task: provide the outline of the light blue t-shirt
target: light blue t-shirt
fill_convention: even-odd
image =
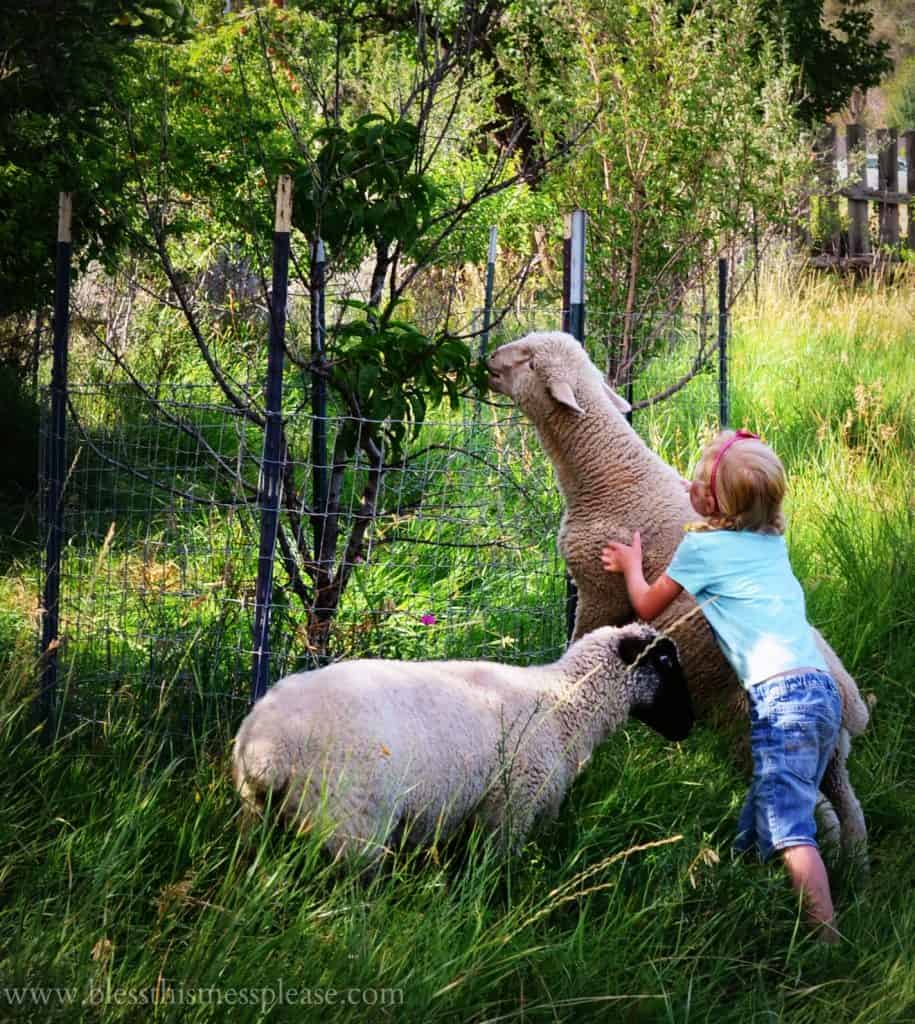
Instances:
[[[715,530],[686,533],[665,573],[692,595],[700,605],[727,659],[744,685],[748,686],[782,672],[801,667],[827,668],[806,618],[804,593],[791,569],[784,536],[744,531]]]

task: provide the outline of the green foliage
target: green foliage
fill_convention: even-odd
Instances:
[[[162,41],[183,38],[189,28],[187,10],[174,0],[65,0],[52,4],[5,3],[0,12],[0,33],[5,50],[0,81],[0,207],[5,211],[0,228],[0,317],[48,304],[53,272],[53,255],[59,190],[78,191],[74,212],[74,236],[79,264],[98,258],[110,265],[125,238],[123,222],[113,213],[126,179],[123,155],[111,146],[113,106],[118,84],[134,72],[137,39],[153,36]]]
[[[322,237],[333,252],[345,252],[359,239],[390,243],[398,240],[407,251],[423,234],[435,196],[435,189],[428,177],[415,173],[419,133],[416,125],[402,118],[366,113],[349,129],[333,123],[322,127],[314,133],[313,142],[320,147],[312,164],[296,175],[295,225],[309,237]]]
[[[0,450],[0,560],[15,548],[34,539],[39,451],[39,415],[35,396],[29,393],[20,373],[10,366],[0,363],[0,437],[4,438]]]
[[[915,126],[915,55],[905,60],[896,68],[894,76],[886,90],[888,102],[887,120],[890,125],[901,130],[912,130]],[[915,159],[915,154],[909,154],[908,161]]]
[[[148,187],[166,184],[171,201],[167,226],[170,237],[185,236],[191,259],[212,258],[218,251],[231,252],[237,260],[246,258],[257,264],[264,258],[264,241],[272,236],[275,178],[308,160],[311,135],[323,122],[302,85],[303,76],[296,60],[307,53],[310,74],[322,81],[332,61],[333,41],[329,25],[304,12],[267,6],[250,8],[209,21],[186,45],[169,53],[164,68],[161,63],[161,47],[147,46],[145,69],[130,99],[131,109],[145,113],[135,119],[135,131],[143,132],[135,175],[144,175]],[[161,152],[162,116],[168,117],[168,149]]]
[[[565,203],[549,185],[536,187],[522,180],[515,186],[487,197],[467,211],[461,222],[437,250],[435,262],[439,265],[454,267],[469,263],[482,267],[487,258],[489,227],[497,226],[502,264],[513,256],[521,256],[530,252],[535,229],[551,228],[557,237],[561,235],[561,216]],[[465,197],[486,186],[489,169],[475,154],[455,154],[445,166],[435,167],[429,174],[434,178],[438,198],[435,211],[454,209]],[[512,161],[505,169],[506,176],[518,171],[517,161]]]
[[[28,393],[27,388],[10,367],[0,364],[0,435],[5,441],[0,447],[0,481],[4,488],[34,490],[36,482],[38,434],[38,411],[34,396]]]
[[[814,250],[822,250],[835,241],[843,230],[847,230],[848,224],[847,208],[840,208],[840,205],[833,197],[811,196],[810,209],[810,238]]]
[[[589,214],[589,304],[615,313],[672,309],[729,237],[747,237],[755,226],[789,222],[796,190],[809,166],[807,153],[799,144],[790,101],[791,82],[779,69],[769,49],[755,54],[751,45],[757,30],[758,8],[754,2],[702,4],[681,21],[663,0],[635,0],[624,7],[594,3],[581,5],[573,23],[578,38],[568,90],[600,107],[589,142],[574,154],[567,171],[557,173],[550,187]],[[562,131],[561,121],[550,130]]]
[[[877,5],[865,0],[778,0],[758,5],[758,28],[751,45],[755,52],[767,38],[775,42],[777,55],[787,70],[793,67],[799,72],[795,94],[800,116],[806,123],[818,125],[829,115],[841,111],[856,87],[863,91],[878,83],[893,65],[888,56],[890,45],[885,39],[874,39],[874,10]],[[686,16],[697,7],[692,0],[676,0],[681,16]]]
[[[801,70],[800,113],[809,122],[821,123],[827,115],[841,110],[856,86],[863,91],[878,82],[893,67],[888,57],[889,43],[873,40],[873,12],[868,0],[838,0],[836,15],[827,24],[824,17],[824,0],[790,0],[786,2],[762,5],[763,21],[776,37],[784,41],[786,57]]]
[[[400,457],[405,440],[419,431],[426,418],[427,409],[434,409],[447,397],[452,408],[456,409],[461,391],[484,386],[485,366],[474,362],[469,346],[454,338],[430,339],[409,322],[391,319],[391,309],[383,318],[376,307],[351,300],[347,305],[364,313],[366,318],[346,322],[334,334],[331,382],[344,394],[346,402],[371,429],[384,432],[391,444],[390,458],[396,461]],[[360,428],[357,422],[349,426],[352,438],[347,447],[352,450]]]

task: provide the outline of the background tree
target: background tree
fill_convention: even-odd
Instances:
[[[879,82],[892,68],[887,40],[874,40],[874,13],[867,0],[835,0],[828,18],[824,9],[824,0],[780,0],[776,3],[762,5],[760,11],[763,22],[776,40],[783,42],[785,57],[801,70],[799,114],[806,122],[821,123],[829,115],[840,111],[856,87],[863,91]]]
[[[58,192],[66,189],[78,191],[74,220],[75,256],[79,268],[96,258],[113,267],[126,242],[122,188],[127,172],[110,143],[113,133],[111,96],[115,84],[134,73],[137,40],[153,38],[163,41],[184,38],[189,28],[188,13],[177,0],[7,0],[0,9],[0,226],[0,426],[7,441],[0,469],[0,530],[5,551],[28,539],[34,527],[34,497],[38,436],[34,395],[39,345],[48,320],[43,310],[51,303]]]
[[[801,120],[805,123],[821,124],[828,116],[841,110],[856,87],[863,91],[877,84],[892,67],[888,40],[875,38],[874,5],[868,0],[774,0],[758,6],[758,30],[748,42],[756,51],[768,41],[774,42],[783,66],[796,68],[799,72],[795,95]],[[685,17],[700,6],[690,0],[677,0],[680,16]]]
[[[493,77],[477,57],[478,38],[489,27],[489,12],[469,6],[439,22],[427,13],[412,38],[339,23],[338,12],[252,6],[209,24],[196,39],[163,57],[160,46],[146,45],[146,72],[117,93],[130,172],[124,187],[129,206],[143,213],[132,226],[136,284],[158,303],[159,326],[168,321],[167,341],[158,353],[129,339],[141,326],[96,335],[112,377],[127,378],[160,416],[194,439],[212,459],[214,476],[235,492],[256,497],[256,479],[211,445],[192,419],[169,410],[146,380],[151,360],[162,357],[171,372],[193,352],[197,356],[184,376],[211,381],[255,436],[267,423],[259,387],[249,385],[248,359],[259,358],[266,334],[267,262],[262,243],[270,238],[271,187],[281,172],[295,177],[293,266],[299,292],[318,302],[312,274],[316,240],[326,245],[328,287],[335,293],[320,351],[310,344],[315,335],[293,311],[288,338],[287,402],[305,405],[320,382],[329,389],[329,451],[322,453],[308,432],[285,425],[282,517],[277,539],[287,586],[305,609],[310,647],[318,657],[327,650],[331,624],[375,522],[388,515],[381,483],[388,472],[408,466],[427,410],[479,387],[481,367],[475,363],[475,335],[457,311],[443,308],[436,324],[410,322],[413,298],[430,268],[453,264],[455,238],[485,205],[536,177],[567,151],[585,117],[580,107],[550,151],[524,151],[521,126],[499,118]],[[219,248],[251,266],[258,296],[245,316],[236,315],[234,295],[214,304],[207,301],[206,272]],[[503,127],[480,146],[479,121]]]
[[[593,332],[609,322],[611,361],[607,371],[618,381],[630,379],[636,365],[688,296],[700,292],[712,262],[734,242],[750,238],[767,226],[788,224],[808,162],[793,120],[790,75],[780,69],[770,48],[754,49],[758,9],[754,3],[707,3],[682,19],[662,0],[637,0],[622,9],[600,3],[566,4],[564,10],[576,40],[568,93],[600,107],[595,129],[564,171],[551,183],[571,203],[589,211],[589,314]],[[562,121],[551,127],[552,115],[544,119],[544,131],[562,131]],[[696,368],[709,358],[710,349],[698,353]]]
[[[887,120],[890,126],[903,130],[911,129],[915,122],[915,57],[909,57],[898,66],[892,81],[885,90],[888,102]],[[912,159],[915,154],[910,154],[908,159]]]
[[[132,73],[136,40],[142,38],[177,39],[189,29],[187,10],[175,0],[37,0],[31,3],[5,3],[0,11],[0,193],[0,206],[5,210],[0,229],[0,317],[35,309],[47,303],[53,276],[53,243],[56,236],[56,196],[61,189],[79,191],[73,226],[79,263],[99,258],[111,265],[124,239],[117,200],[126,170],[115,161],[107,139],[112,127],[111,94],[116,81]]]

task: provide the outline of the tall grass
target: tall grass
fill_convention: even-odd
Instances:
[[[120,699],[100,728],[67,725],[52,749],[42,744],[27,700],[35,681],[26,637],[13,638],[1,666],[0,727],[6,770],[0,778],[0,1020],[503,1021],[841,1021],[879,1024],[915,1019],[915,831],[912,618],[915,533],[912,528],[912,352],[915,328],[912,287],[851,288],[823,279],[787,278],[762,283],[760,308],[744,310],[734,324],[734,421],[758,429],[783,454],[791,476],[790,547],[815,619],[876,702],[869,732],[855,742],[850,769],[871,828],[872,873],[866,884],[840,871],[833,878],[843,942],[836,948],[819,947],[806,933],[796,901],[778,870],[735,860],[729,846],[744,785],[720,739],[700,729],[683,745],[665,745],[638,725],[628,726],[605,744],[572,792],[556,825],[536,833],[520,858],[502,863],[477,835],[421,855],[399,854],[385,874],[366,883],[330,871],[313,839],[239,829],[237,803],[227,775],[231,723],[216,722],[183,739]],[[698,423],[658,423],[655,442],[685,470],[698,449]],[[11,577],[0,592],[13,612],[20,592]]]

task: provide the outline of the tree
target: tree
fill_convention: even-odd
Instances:
[[[619,382],[631,379],[639,362],[686,297],[704,282],[712,262],[735,241],[752,236],[761,226],[788,224],[809,158],[798,142],[790,98],[791,78],[779,70],[769,48],[754,54],[751,44],[757,25],[757,4],[708,2],[681,20],[663,0],[636,0],[622,9],[598,2],[570,3],[565,8],[577,37],[577,59],[568,88],[600,109],[594,133],[555,184],[568,199],[589,212],[590,316],[600,323],[600,310],[613,319],[615,352],[609,371]],[[699,348],[696,369],[710,357],[711,350]]]
[[[758,31],[749,42],[755,53],[768,41],[774,42],[783,64],[798,68],[799,74],[795,95],[798,102],[798,115],[805,124],[821,124],[828,116],[841,110],[856,87],[863,91],[879,82],[892,68],[887,41],[873,39],[874,29],[873,11],[867,0],[827,0],[814,0],[775,0],[758,6]],[[677,0],[680,17],[687,17],[698,6],[691,0]]]
[[[897,69],[890,87],[886,90],[888,99],[888,120],[891,125],[901,130],[908,130],[915,126],[915,57],[910,57],[901,63]],[[909,155],[910,162],[915,155]]]
[[[873,41],[873,14],[867,0],[838,0],[834,16],[827,22],[824,16],[824,0],[780,0],[780,2],[760,7],[764,22],[777,40],[783,40],[787,58],[800,69],[801,81],[799,113],[806,122],[822,123],[828,115],[840,111],[856,86],[863,91],[879,82],[892,68],[887,41]]]
[[[126,177],[109,144],[112,93],[118,80],[131,73],[135,41],[142,38],[178,39],[188,28],[188,13],[177,0],[40,0],[30,3],[6,3],[0,13],[0,205],[5,211],[0,227],[0,317],[32,310],[47,303],[53,276],[53,245],[56,234],[57,193],[62,190],[78,191],[73,235],[78,240],[77,257],[81,265],[96,257],[110,263],[124,241],[123,225],[117,213],[119,192]]]
[[[266,307],[266,257],[259,242],[270,237],[271,184],[280,172],[296,178],[293,265],[300,289],[318,304],[314,255],[319,236],[328,249],[327,274],[340,293],[319,346],[293,331],[286,352],[296,371],[287,378],[289,401],[307,403],[322,384],[329,389],[331,413],[340,425],[325,454],[320,441],[284,425],[282,515],[276,538],[288,588],[304,607],[312,653],[325,654],[334,617],[375,522],[389,514],[382,497],[384,475],[407,464],[427,409],[479,387],[482,367],[475,363],[474,333],[461,330],[444,310],[439,326],[421,330],[408,320],[411,297],[426,270],[448,260],[448,247],[466,222],[490,200],[519,186],[565,154],[575,137],[569,127],[549,153],[525,154],[519,124],[480,148],[478,124],[498,118],[491,79],[473,56],[489,15],[469,5],[448,21],[446,36],[431,17],[411,40],[353,32],[351,24],[295,8],[246,7],[171,55],[158,80],[161,119],[146,108],[156,94],[137,81],[122,125],[131,155],[127,195],[144,215],[131,245],[144,258],[142,288],[159,294],[166,316],[180,316],[198,358],[194,373],[206,373],[251,432],[264,431],[267,420],[259,394],[238,383],[247,353],[245,338],[263,339],[265,321],[256,316],[242,320],[206,304],[203,271],[218,244],[257,268]],[[145,350],[98,335],[99,344],[153,407],[210,454],[215,477],[254,500],[257,488],[187,417],[176,420],[142,379]],[[383,102],[364,87],[369,65],[377,65],[395,84]],[[458,166],[468,171],[460,187],[444,188],[441,181]],[[351,277],[367,270],[368,289],[352,291]],[[303,474],[295,467],[310,463],[313,473]]]

